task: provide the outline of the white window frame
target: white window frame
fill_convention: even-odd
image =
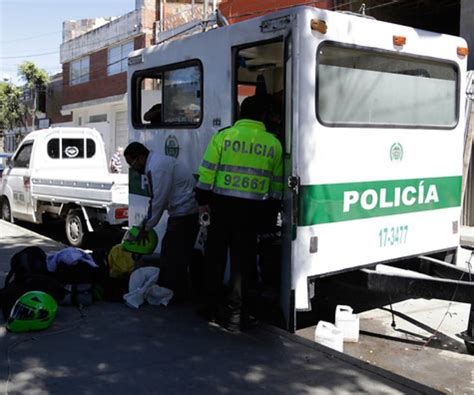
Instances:
[[[87,82],[89,81],[90,65],[90,57],[89,56],[70,62],[70,85],[75,85]],[[78,66],[78,75],[74,77],[74,68]]]
[[[134,50],[134,41],[129,41],[118,46],[110,47],[108,50],[107,73],[109,76],[121,73],[127,71],[128,63],[127,65],[128,54]],[[113,58],[112,52],[114,51],[120,52],[119,53],[118,57]]]

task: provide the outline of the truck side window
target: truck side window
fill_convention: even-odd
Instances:
[[[143,128],[151,127],[155,128],[176,127],[197,128],[201,124],[203,116],[202,98],[202,65],[196,59],[188,62],[139,71],[132,76],[132,112],[131,116],[134,127]]]
[[[459,76],[457,66],[447,61],[436,61],[408,55],[396,56],[368,48],[346,46],[325,41],[320,46],[317,54],[316,115],[323,125],[331,127],[351,127],[358,131],[360,127],[386,127],[454,129],[458,122],[459,112],[458,94]]]
[[[14,167],[17,168],[29,168],[30,160],[32,151],[33,143],[31,142],[32,143],[27,143],[22,146],[18,152],[14,159]]]
[[[55,139],[52,139],[48,142],[47,147],[48,156],[51,158],[55,159],[59,159],[60,157],[59,139],[57,138],[53,138]]]
[[[62,139],[62,159],[69,159],[84,158],[84,139],[74,139]]]
[[[86,139],[86,157],[89,158],[93,157],[94,156],[96,152],[96,148],[95,141],[91,139]]]
[[[167,124],[175,124],[192,125],[199,124],[201,119],[201,85],[200,70],[198,66],[193,66],[179,69],[171,70],[164,73],[163,94],[163,121]]]

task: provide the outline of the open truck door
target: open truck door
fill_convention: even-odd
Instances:
[[[281,225],[278,240],[270,237],[273,242],[273,251],[269,251],[268,240],[264,241],[267,235],[261,235],[261,250],[267,251],[260,256],[260,268],[264,283],[267,278],[266,286],[271,284],[277,292],[278,296],[275,302],[279,304],[280,316],[277,321],[288,330],[295,331],[295,316],[294,293],[292,285],[293,266],[293,243],[295,239],[298,179],[296,172],[294,156],[295,134],[297,118],[293,115],[295,106],[298,102],[298,97],[293,90],[294,66],[292,27],[297,18],[293,15],[285,15],[268,21],[261,25],[257,34],[241,37],[242,42],[233,47],[234,102],[233,121],[239,119],[239,105],[248,97],[254,95],[264,95],[270,103],[271,111],[267,125],[267,130],[276,135],[282,144],[284,167],[283,181],[284,189],[282,198]],[[273,275],[266,275],[265,272],[273,272]]]
[[[292,266],[293,242],[295,238],[297,207],[297,191],[299,183],[293,154],[294,141],[297,137],[293,132],[296,128],[294,123],[297,119],[293,115],[293,108],[298,102],[297,97],[293,91],[293,36],[290,31],[285,38],[284,45],[284,123],[285,138],[283,146],[284,164],[284,178],[283,182],[284,186],[283,201],[282,224],[282,249],[281,272],[280,295],[280,304],[286,327],[291,332],[295,331],[296,321],[294,299],[294,291],[292,287]]]

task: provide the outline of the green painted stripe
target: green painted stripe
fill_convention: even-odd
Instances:
[[[149,189],[145,182],[145,177],[142,177],[142,175],[134,170],[130,168],[129,173],[129,193],[132,194],[148,197],[150,197]]]
[[[306,185],[300,187],[299,200],[299,211],[298,226],[304,226],[354,220],[447,208],[461,206],[461,176],[448,177],[401,180],[393,180],[338,184]]]

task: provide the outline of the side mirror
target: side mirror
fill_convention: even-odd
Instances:
[[[6,165],[10,168],[14,167],[13,166],[13,161],[12,157],[10,157],[6,159]]]

